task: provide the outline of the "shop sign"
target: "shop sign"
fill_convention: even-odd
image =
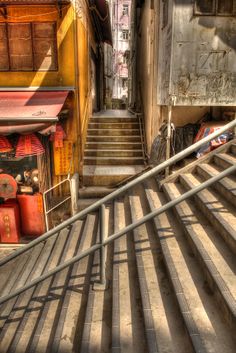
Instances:
[[[71,141],[63,141],[63,147],[56,147],[54,143],[53,149],[54,151],[54,165],[55,175],[59,176],[63,175],[67,175],[69,171],[72,157],[73,153],[73,142]],[[72,170],[73,168],[73,162],[72,164]],[[70,171],[73,172],[73,170]]]

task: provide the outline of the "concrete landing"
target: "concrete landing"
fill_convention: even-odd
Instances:
[[[92,185],[109,186],[113,186],[118,183],[125,179],[130,177],[143,171],[144,166],[138,165],[131,165],[127,166],[121,165],[111,166],[103,165],[99,166],[95,165],[86,165],[83,170],[84,180],[84,185]]]
[[[135,116],[128,111],[126,110],[103,110],[93,114],[93,116],[100,116],[117,117],[130,117]]]

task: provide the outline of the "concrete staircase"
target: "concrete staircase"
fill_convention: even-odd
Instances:
[[[90,120],[87,132],[87,140],[84,157],[83,181],[85,186],[103,186],[108,187],[113,186],[125,179],[142,171],[144,164],[139,124],[137,117],[126,111],[118,110],[109,110],[94,115]]]
[[[99,254],[90,255],[76,264],[39,284],[16,298],[11,300],[0,308],[0,353],[27,352],[93,353],[97,352],[125,353],[234,353],[236,345],[236,263],[235,259],[236,247],[236,174],[223,179],[210,188],[141,226],[108,246],[106,264],[107,290],[94,290],[94,285],[99,279]],[[233,141],[177,172],[160,184],[154,177],[131,190],[106,207],[106,232],[108,236],[170,200],[236,162],[236,141]],[[99,217],[98,213],[92,213],[61,232],[57,238],[53,237],[0,268],[0,278],[1,296],[33,279],[95,243],[98,239]]]

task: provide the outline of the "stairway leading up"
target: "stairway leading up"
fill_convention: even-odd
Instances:
[[[144,166],[142,147],[138,118],[134,115],[124,110],[108,110],[93,115],[89,123],[87,134],[87,138],[84,159],[83,180],[85,186],[104,186],[108,187],[113,186],[125,179],[142,171]]]
[[[107,290],[95,290],[93,284],[99,280],[99,252],[89,256],[1,306],[0,311],[0,353],[26,352],[91,353],[105,352],[119,353],[235,353],[236,341],[236,263],[235,259],[236,247],[236,175],[230,175],[190,199],[179,204],[174,209],[159,216],[118,239],[107,247],[106,262]],[[108,236],[170,200],[177,198],[180,194],[225,169],[225,167],[236,163],[236,139],[197,161],[175,173],[161,184],[154,178],[149,179],[107,205],[105,211],[106,235]],[[94,212],[60,232],[58,238],[53,237],[0,268],[0,284],[1,296],[44,273],[97,241],[99,228],[99,214]]]

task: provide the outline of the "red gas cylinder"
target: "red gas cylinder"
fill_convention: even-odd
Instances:
[[[13,199],[16,197],[17,189],[17,183],[14,178],[10,175],[6,174],[0,174],[0,197],[1,197],[5,199]]]
[[[33,195],[17,195],[17,199],[20,206],[21,224],[22,234],[29,236],[39,236],[45,232],[45,223],[43,209],[43,199],[41,193],[37,193]]]
[[[19,207],[16,201],[17,200],[8,200],[8,201],[1,205],[0,206],[0,239],[2,243],[18,243],[20,238],[20,218]]]

